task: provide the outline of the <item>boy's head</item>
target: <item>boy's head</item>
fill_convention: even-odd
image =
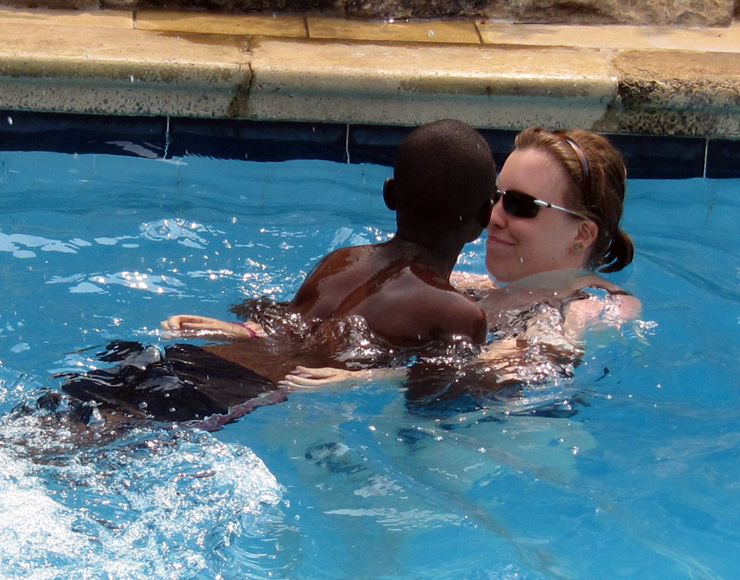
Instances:
[[[426,124],[412,131],[400,145],[394,170],[394,179],[387,182],[384,192],[387,205],[396,211],[399,229],[409,236],[430,228],[443,228],[447,233],[460,230],[470,232],[468,237],[475,238],[488,223],[496,177],[495,163],[487,142],[478,132],[464,122],[449,119]]]

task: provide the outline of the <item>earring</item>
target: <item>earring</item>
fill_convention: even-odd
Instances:
[[[572,248],[574,251],[578,251],[582,249],[582,245],[580,244],[576,244],[572,246]]]

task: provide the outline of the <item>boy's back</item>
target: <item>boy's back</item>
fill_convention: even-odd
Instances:
[[[291,304],[293,310],[308,319],[320,319],[361,315],[376,335],[396,346],[415,346],[447,336],[461,335],[480,343],[484,340],[486,332],[485,313],[469,298],[462,295],[451,286],[446,276],[441,275],[419,258],[418,250],[399,248],[389,243],[345,248],[333,252],[323,259],[301,287]]]

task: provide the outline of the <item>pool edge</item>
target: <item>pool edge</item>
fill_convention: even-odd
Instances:
[[[0,23],[6,40],[0,48],[0,109],[14,111],[341,123],[413,125],[452,115],[480,128],[518,130],[535,123],[551,127],[578,126],[612,134],[681,136],[733,138],[740,135],[740,35],[739,27],[694,29],[618,26],[581,26],[575,42],[572,26],[523,25],[483,21],[390,23],[357,23],[335,19],[295,16],[241,16],[167,12],[92,11],[88,12],[0,9]]]

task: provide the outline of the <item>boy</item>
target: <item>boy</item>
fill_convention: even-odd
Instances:
[[[456,291],[449,282],[449,276],[465,243],[475,240],[488,223],[496,177],[495,164],[488,145],[479,133],[463,122],[452,120],[442,120],[416,128],[400,145],[394,171],[394,178],[386,180],[383,191],[384,201],[389,209],[396,211],[397,229],[395,237],[386,243],[342,248],[331,253],[319,262],[287,307],[287,312],[299,314],[305,320],[322,320],[358,315],[365,319],[370,330],[391,345],[401,347],[418,346],[433,340],[457,334],[482,344],[486,335],[485,314],[472,300]],[[233,337],[250,338],[264,334],[264,329],[253,323],[232,323],[199,316],[177,315],[161,323],[166,330],[184,334],[190,331],[217,331]]]

